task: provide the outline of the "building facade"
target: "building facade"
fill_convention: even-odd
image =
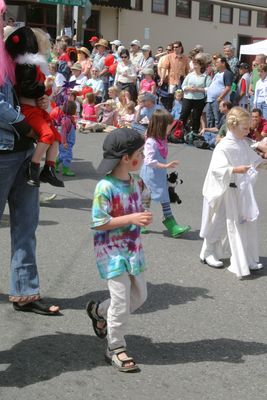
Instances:
[[[99,8],[99,26],[102,34],[109,39],[119,38],[127,47],[132,39],[137,39],[144,43],[150,43],[154,52],[159,45],[165,46],[170,42],[176,40],[182,40],[186,53],[197,44],[203,45],[205,50],[210,53],[220,50],[225,41],[231,41],[238,51],[240,45],[252,43],[259,40],[267,38],[267,0],[228,1],[194,0],[135,0],[134,9],[130,10],[117,10],[105,7]]]
[[[150,43],[154,52],[159,45],[165,46],[170,42],[176,40],[182,40],[186,53],[197,44],[203,45],[205,50],[210,53],[220,50],[225,41],[231,41],[238,51],[240,45],[250,43],[267,38],[267,0],[237,0],[233,1],[221,0],[100,0],[91,0],[90,17],[83,24],[85,45],[87,45],[89,36],[93,35],[102,36],[109,40],[120,39],[128,47],[132,39],[137,39],[144,43]],[[39,26],[48,30],[52,37],[56,37],[57,25],[57,5],[36,3],[36,1],[7,0],[9,15],[20,21],[24,21],[31,26]],[[86,13],[87,9],[81,9]],[[78,22],[80,28],[81,22]]]

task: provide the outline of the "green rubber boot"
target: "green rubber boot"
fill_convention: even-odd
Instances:
[[[55,172],[58,173],[60,172],[60,168],[58,167],[60,167],[60,163],[58,159],[56,159],[55,166]]]
[[[172,215],[172,217],[169,217],[164,220],[163,219],[163,223],[172,237],[177,237],[184,233],[189,231],[191,228],[190,226],[186,225],[185,226],[177,224],[175,219]]]
[[[62,175],[65,176],[67,176],[71,177],[75,176],[75,174],[70,168],[63,165],[62,171]]]
[[[148,229],[144,226],[142,226],[140,231],[142,235],[143,234],[148,234],[150,232],[149,229]]]

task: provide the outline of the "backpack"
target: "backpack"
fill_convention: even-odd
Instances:
[[[167,138],[168,142],[173,143],[184,143],[184,135],[183,122],[179,120],[174,120],[174,121],[172,124],[172,125],[171,129]]]

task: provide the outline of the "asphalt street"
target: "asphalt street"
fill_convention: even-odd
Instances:
[[[267,210],[266,193],[267,171],[260,172],[256,193],[260,211],[259,223],[261,260],[266,267],[263,271],[253,274],[250,279],[240,281],[226,269],[214,270],[198,262],[201,243],[199,236],[202,205],[201,189],[212,152],[208,150],[200,150],[184,145],[171,145],[169,149],[169,160],[180,159],[179,173],[184,182],[178,189],[183,204],[172,206],[178,222],[192,225],[192,231],[178,239],[169,238],[161,221],[160,207],[154,203],[152,209],[154,218],[150,234],[143,237],[147,265],[148,299],[144,306],[130,318],[127,336],[129,354],[134,356],[141,369],[141,373],[129,374],[119,373],[104,361],[105,342],[96,337],[85,311],[86,302],[91,299],[105,299],[108,295],[105,281],[100,281],[95,264],[91,233],[89,227],[92,198],[98,176],[95,169],[101,158],[102,152],[101,148],[105,133],[86,134],[79,133],[74,151],[75,155],[73,166],[77,176],[65,179],[65,189],[56,189],[57,198],[51,202],[41,205],[37,252],[42,296],[60,305],[63,316],[51,317],[15,312],[8,302],[8,290],[10,247],[8,212],[6,207],[0,231],[1,254],[0,311],[0,400],[84,400],[131,399],[206,400],[267,400],[266,356],[267,352],[266,285],[267,281]],[[51,186],[43,184],[40,191],[47,195],[55,192]]]

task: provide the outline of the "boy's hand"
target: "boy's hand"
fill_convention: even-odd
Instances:
[[[144,212],[136,213],[131,214],[131,223],[138,226],[145,226],[149,225],[152,221],[152,213],[147,211]]]
[[[166,164],[166,168],[174,168],[180,163],[178,162],[180,161],[176,160],[174,161],[173,161],[169,163]]]

